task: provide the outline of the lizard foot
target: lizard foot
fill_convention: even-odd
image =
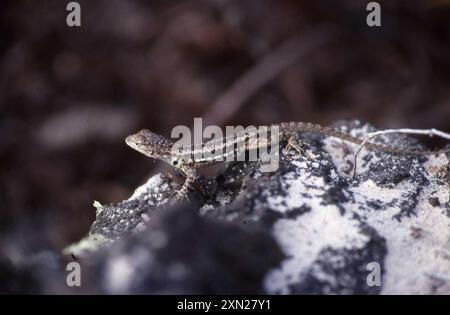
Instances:
[[[184,199],[188,199],[187,193],[180,190],[181,191],[177,191],[176,193],[170,201],[170,205],[173,205],[180,201]]]
[[[170,202],[171,206],[172,205],[183,199],[188,199],[188,192],[195,179],[196,178],[192,176],[188,176],[182,186],[180,190],[176,192],[175,196],[174,196]]]

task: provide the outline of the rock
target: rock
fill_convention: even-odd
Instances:
[[[93,281],[101,282],[98,291],[112,293],[230,293],[331,294],[450,294],[450,186],[447,173],[450,158],[443,154],[436,156],[403,156],[363,150],[359,156],[356,176],[352,178],[353,156],[357,147],[337,139],[310,133],[297,135],[303,154],[293,151],[281,156],[280,167],[275,173],[261,173],[258,162],[232,162],[222,174],[202,180],[204,194],[193,192],[190,197],[193,201],[182,208],[172,209],[166,205],[180,185],[172,178],[157,174],[137,190],[130,199],[121,203],[102,206],[96,203],[98,214],[90,235],[99,235],[103,240],[101,248],[93,252],[80,251],[80,256],[89,258]],[[418,141],[407,136],[390,134],[376,138],[377,142],[405,148],[424,148]],[[376,129],[356,121],[341,121],[334,126],[359,137]]]
[[[121,239],[111,247],[100,250],[97,254],[90,258],[93,272],[87,276],[88,281],[100,281],[101,291],[106,293],[123,294],[137,293],[144,294],[245,294],[264,293],[263,286],[265,275],[280,262],[283,256],[276,243],[267,231],[249,231],[226,222],[215,222],[197,215],[194,208],[184,206],[176,209],[168,209],[152,218],[145,230]],[[94,275],[102,274],[100,279]]]

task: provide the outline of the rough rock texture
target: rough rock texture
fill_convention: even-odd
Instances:
[[[217,222],[199,217],[190,206],[174,209],[166,209],[164,214],[156,215],[149,224],[147,229],[114,244],[113,250],[100,251],[94,259],[95,270],[87,279],[96,279],[95,274],[104,274],[100,284],[101,290],[110,293],[171,294],[175,293],[214,294],[239,294],[264,293],[262,284],[264,277],[271,268],[275,268],[284,256],[268,232],[260,231],[247,231],[226,222]]]
[[[81,245],[68,249],[89,263],[90,280],[100,292],[127,293],[247,293],[314,294],[450,294],[450,185],[448,171],[449,157],[444,155],[425,157],[401,156],[363,150],[359,158],[356,177],[351,176],[355,146],[336,139],[314,134],[302,134],[297,136],[304,154],[294,151],[282,153],[279,170],[273,173],[259,172],[259,162],[230,164],[221,175],[201,181],[205,195],[192,192],[190,203],[175,209],[164,206],[179,186],[171,177],[156,175],[136,191],[130,199],[118,204],[104,205],[96,204],[98,212],[88,240],[100,240],[101,250],[85,251]],[[375,141],[401,147],[420,148],[418,141],[401,135],[385,135]],[[355,121],[345,121],[335,126],[360,137],[374,128]],[[381,267],[381,286],[369,286],[366,281],[369,274],[368,264],[375,262]]]

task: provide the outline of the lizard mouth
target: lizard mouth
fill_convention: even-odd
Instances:
[[[125,140],[126,144],[129,146],[134,148],[136,146],[135,137],[132,135],[128,136],[127,136]]]
[[[139,142],[139,137],[136,137],[136,135],[131,135],[127,137],[126,137],[125,141],[128,146],[140,152],[142,152],[143,144],[140,140]]]

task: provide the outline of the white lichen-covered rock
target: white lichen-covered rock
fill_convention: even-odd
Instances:
[[[172,225],[160,217],[169,210],[165,206],[179,185],[170,178],[158,175],[152,178],[127,201],[118,204],[102,206],[90,232],[111,240],[120,239],[94,258],[96,268],[111,270],[112,257],[120,257],[121,261],[135,261],[129,257],[134,253],[148,252],[152,266],[135,284],[133,278],[125,279],[126,287],[121,293],[139,292],[214,293],[243,292],[238,288],[245,287],[245,293],[260,292],[286,294],[450,294],[450,182],[448,177],[449,157],[443,154],[435,156],[402,156],[364,150],[359,156],[356,177],[352,177],[353,159],[356,146],[337,139],[315,134],[302,134],[297,136],[303,153],[292,151],[282,156],[279,169],[273,173],[261,173],[258,162],[247,163],[239,162],[230,164],[221,175],[199,181],[202,193],[192,192],[191,201],[184,210],[197,215],[198,219],[186,218],[192,225],[183,225],[182,221]],[[422,147],[416,140],[400,135],[387,135],[377,138],[378,142],[398,147],[417,148]],[[341,122],[336,127],[360,137],[375,129],[357,122]],[[154,249],[150,244],[154,230],[167,236],[166,249]],[[183,267],[188,276],[175,282],[171,280],[169,266],[175,262]],[[188,254],[190,250],[203,255],[203,264]],[[113,292],[107,281],[103,279],[102,291]],[[256,267],[257,272],[252,274],[249,262]],[[232,281],[224,281],[222,274],[227,274]],[[233,232],[232,243],[227,241],[230,236]],[[148,262],[144,260],[139,266],[145,266]],[[209,287],[204,283],[215,283]],[[201,241],[194,235],[201,235]]]

